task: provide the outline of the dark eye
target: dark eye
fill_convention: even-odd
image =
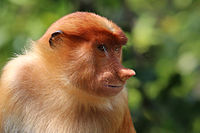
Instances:
[[[117,52],[121,51],[120,50],[120,47],[116,47],[114,50]]]
[[[107,49],[105,45],[101,44],[102,45],[98,45],[97,47],[100,51],[105,52]]]
[[[114,49],[116,50],[114,51],[119,51],[120,48],[118,47]]]

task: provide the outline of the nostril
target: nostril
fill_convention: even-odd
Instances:
[[[119,71],[119,75],[120,79],[124,81],[130,78],[130,77],[135,75],[136,74],[134,70],[130,69],[122,68],[124,69],[120,69]]]

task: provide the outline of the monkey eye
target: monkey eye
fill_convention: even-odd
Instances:
[[[118,53],[120,52],[121,48],[121,46],[118,46],[114,48],[114,51]]]
[[[115,51],[119,51],[120,49],[121,48],[117,47],[116,46]]]
[[[98,45],[97,47],[100,51],[104,52],[108,50],[107,49],[105,45],[101,44],[102,45]]]

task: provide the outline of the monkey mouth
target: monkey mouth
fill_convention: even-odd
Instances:
[[[109,85],[105,85],[106,87],[111,88],[122,88],[124,86],[122,85],[113,85],[107,84]]]
[[[114,96],[120,92],[124,87],[124,84],[104,84],[104,85],[101,89],[104,94],[108,96]]]

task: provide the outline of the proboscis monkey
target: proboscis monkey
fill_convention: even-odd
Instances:
[[[135,133],[128,106],[127,97],[127,93],[124,87],[126,80],[135,74],[133,70],[125,68],[121,65],[122,46],[126,44],[127,39],[124,33],[117,25],[103,17],[97,15],[93,13],[83,12],[76,12],[63,17],[51,25],[44,35],[38,40],[32,43],[31,48],[22,55],[18,56],[7,63],[2,72],[0,83],[0,121],[1,133]]]

